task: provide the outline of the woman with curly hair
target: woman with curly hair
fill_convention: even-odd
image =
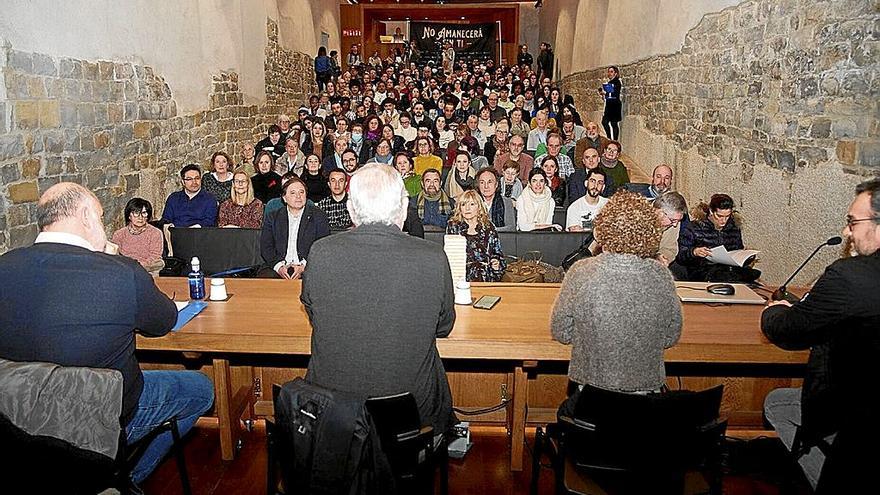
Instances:
[[[456,204],[455,209],[447,224],[447,233],[465,236],[467,257],[466,276],[468,282],[495,282],[500,281],[506,267],[506,263],[497,232],[488,215],[479,194],[473,190],[468,190],[461,194]]]
[[[614,195],[595,219],[594,234],[604,253],[576,262],[567,273],[552,311],[551,330],[555,340],[573,346],[568,374],[573,394],[560,406],[560,414],[572,415],[578,392],[585,384],[608,390],[631,393],[659,392],[665,384],[664,350],[678,342],[682,325],[682,311],[671,273],[657,259],[662,230],[655,209],[646,199],[635,193],[621,191]]]

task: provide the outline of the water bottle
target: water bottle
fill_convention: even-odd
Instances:
[[[200,271],[200,262],[198,257],[193,257],[191,261],[191,271],[188,275],[188,280],[191,300],[200,300],[204,299],[206,294],[204,274]]]

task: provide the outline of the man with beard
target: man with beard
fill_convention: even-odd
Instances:
[[[411,119],[413,127],[417,128],[423,126],[432,127],[432,122],[429,117],[425,113],[425,105],[420,101],[418,101],[413,104],[412,111],[412,119]]]
[[[508,152],[496,155],[494,162],[494,168],[499,175],[502,175],[504,169],[509,161],[515,162],[519,165],[518,174],[520,180],[525,184],[528,180],[528,175],[534,166],[534,161],[532,157],[524,153],[525,141],[520,135],[513,135],[508,140]]]
[[[587,175],[590,170],[597,169],[600,162],[599,153],[595,148],[587,147],[582,154],[582,167],[577,168],[567,181],[568,187],[568,202],[572,203],[586,194],[586,190],[585,186]],[[605,192],[611,184],[611,180],[607,176],[605,188],[601,193],[605,197],[609,196]]]
[[[600,168],[596,168],[589,171],[585,182],[586,194],[580,198],[571,203],[567,210],[566,221],[566,230],[573,232],[592,231],[593,222],[601,209],[609,200],[601,195],[605,187],[606,174]]]
[[[339,168],[331,171],[328,175],[328,183],[331,195],[318,202],[316,206],[323,211],[327,216],[331,231],[347,230],[352,227],[352,222],[347,207],[347,203],[348,199],[346,191],[348,180],[348,174]],[[357,166],[356,157],[353,151],[347,150],[344,154],[344,160],[353,160]]]
[[[595,122],[591,121],[586,123],[585,128],[585,136],[577,141],[575,147],[575,156],[583,156],[584,151],[588,148],[592,148],[596,150],[597,154],[602,152],[607,144],[610,140],[599,134],[599,125]]]
[[[611,179],[611,184],[606,192],[607,197],[613,196],[617,189],[630,181],[628,172],[624,164],[618,159],[623,148],[619,142],[613,140],[608,142],[603,152],[600,162],[600,166],[605,173],[607,177]]]
[[[434,226],[439,227],[445,230],[449,217],[453,211],[455,204],[453,200],[441,190],[441,174],[437,169],[429,168],[422,175],[422,190],[414,200],[420,218],[424,226]]]
[[[644,196],[650,200],[654,200],[671,189],[673,173],[671,168],[668,165],[663,164],[656,166],[652,173],[652,180],[651,184],[631,183],[625,185],[626,189]]]

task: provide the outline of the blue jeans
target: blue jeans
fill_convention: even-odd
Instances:
[[[127,442],[132,443],[142,438],[159,425],[172,417],[177,417],[179,431],[182,437],[193,427],[199,416],[208,410],[214,402],[213,383],[202,373],[195,371],[143,371],[144,385],[135,415],[126,428]],[[161,434],[153,440],[136,466],[131,476],[135,483],[140,483],[151,473],[169,450],[174,442],[169,430]]]

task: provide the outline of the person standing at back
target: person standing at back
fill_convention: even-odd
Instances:
[[[401,229],[407,214],[408,197],[400,175],[390,167],[372,163],[356,172],[351,179],[348,207],[355,228],[317,241],[312,247],[308,269],[303,276],[301,299],[312,325],[311,354],[306,379],[322,387],[380,397],[409,391],[415,397],[423,425],[433,425],[435,434],[446,432],[455,422],[450,390],[435,339],[449,336],[455,320],[452,276],[441,245],[406,235]]]
[[[168,418],[176,416],[181,435],[185,435],[213,402],[213,385],[206,376],[197,371],[141,371],[135,355],[135,332],[148,337],[159,337],[169,332],[176,322],[177,312],[174,303],[157,289],[151,276],[135,261],[126,257],[103,254],[106,236],[102,219],[103,209],[94,194],[76,183],[59,183],[46,190],[37,203],[37,220],[40,232],[32,246],[12,250],[0,257],[0,358],[23,362],[49,362],[64,366],[118,369],[123,379],[121,424],[125,427],[128,442],[135,442]],[[165,432],[152,442],[133,471],[133,481],[138,484],[156,467],[172,444],[171,432]]]

